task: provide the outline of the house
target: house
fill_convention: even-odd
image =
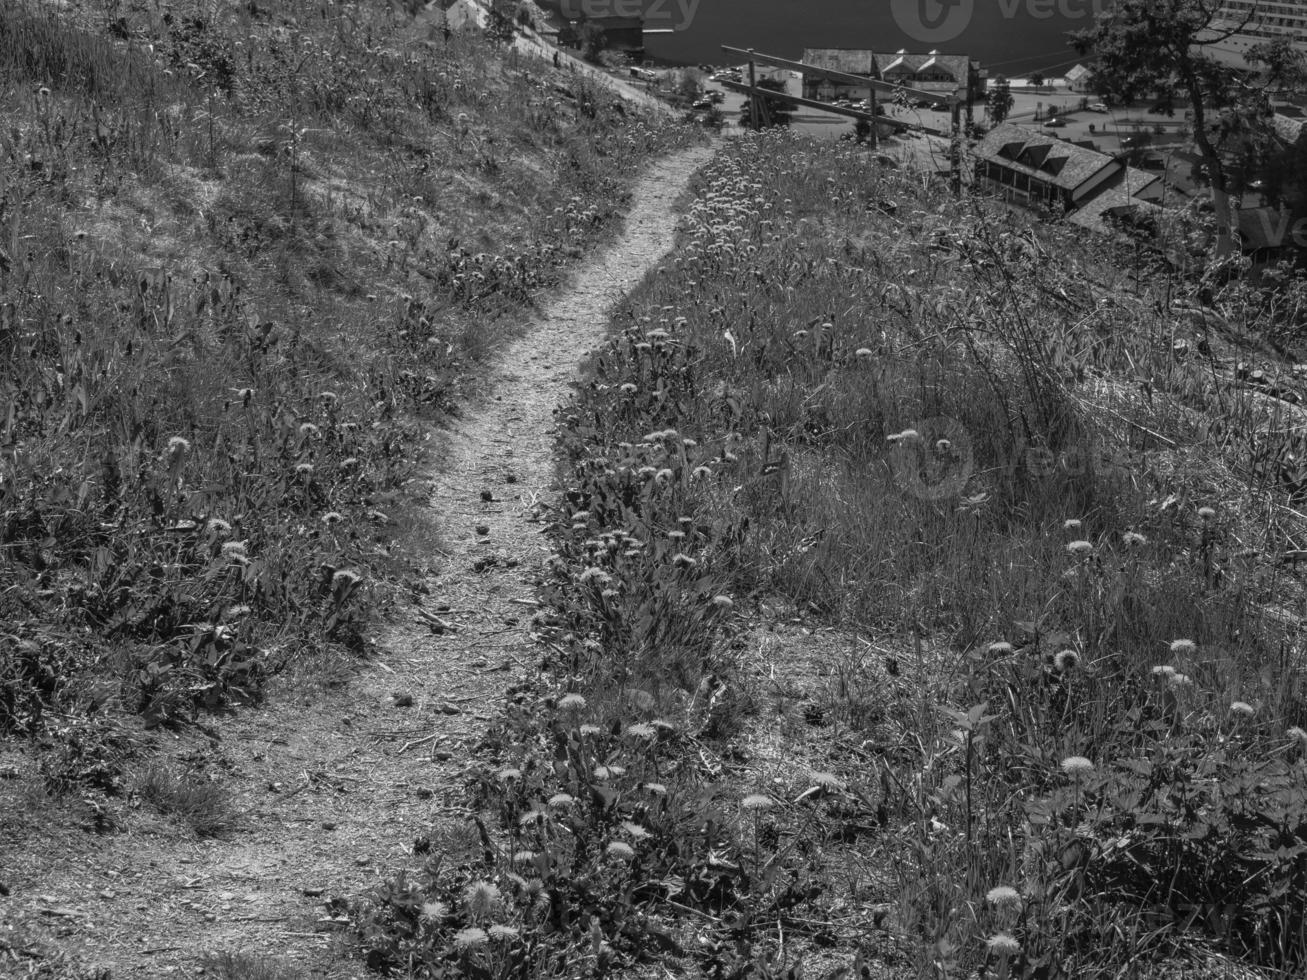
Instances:
[[[821,48],[805,50],[801,61],[814,67],[925,90],[944,95],[955,94],[965,99],[970,91],[973,98],[979,98],[984,91],[985,78],[978,63],[961,54],[942,54],[936,50],[923,54],[909,54],[904,49],[891,53],[882,53],[867,49]],[[803,93],[805,97],[828,101],[843,97],[866,97],[870,88],[830,80],[816,73],[804,76]]]
[[[1041,204],[1073,210],[1080,207],[1122,173],[1124,165],[1112,157],[1098,151],[1061,140],[1015,124],[1004,123],[991,130],[975,148],[977,187],[987,188],[1008,199],[1024,204]]]
[[[1109,184],[1067,216],[1068,222],[1102,233],[1111,233],[1113,221],[1137,222],[1141,219],[1160,214],[1162,208],[1160,202],[1164,188],[1160,175],[1133,167],[1125,167]]]
[[[1083,64],[1078,63],[1065,73],[1063,80],[1067,88],[1073,92],[1090,94],[1093,90],[1094,71]]]
[[[642,54],[644,47],[644,19],[639,16],[601,16],[586,18],[580,23],[596,25],[604,31],[606,48],[632,54]]]

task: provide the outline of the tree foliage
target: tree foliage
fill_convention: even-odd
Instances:
[[[758,128],[770,126],[788,126],[792,120],[792,109],[790,103],[771,98],[763,98],[765,112],[760,114]],[[779,92],[785,92],[785,85],[782,80],[774,78],[760,78],[756,83],[758,88]],[[752,128],[753,122],[748,99],[741,108],[740,121],[747,128]]]
[[[1009,84],[1006,79],[1000,79],[992,85],[986,97],[986,106],[989,117],[996,126],[1006,120],[1014,103]]]

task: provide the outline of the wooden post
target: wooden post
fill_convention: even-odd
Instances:
[[[873,117],[871,125],[870,140],[870,144],[873,149],[878,148],[878,133],[879,123],[875,121],[875,117],[879,115],[876,91],[874,86],[869,86],[869,101],[870,112]]]
[[[758,97],[752,93],[750,95],[750,112],[751,128],[757,131],[760,127]],[[753,58],[754,49],[749,48],[750,59],[748,63],[750,89],[756,88],[755,65]]]
[[[961,114],[959,102],[955,95],[951,102],[951,131],[950,150],[951,172],[951,189],[954,197],[961,197],[961,150],[962,146],[961,125]]]

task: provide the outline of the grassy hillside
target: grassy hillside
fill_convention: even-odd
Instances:
[[[651,155],[688,138],[675,128],[624,105],[593,83],[521,58],[486,36],[445,36],[390,7],[324,2],[48,5],[22,0],[0,8],[0,615],[0,736],[43,737],[49,785],[113,790],[131,739],[118,720],[137,713],[149,723],[181,722],[234,700],[257,698],[270,675],[309,662],[321,676],[367,648],[370,623],[422,568],[432,532],[414,522],[420,421],[452,411],[482,362],[523,319],[518,315],[599,237],[622,206],[625,183]]]
[[[634,295],[562,421],[556,575],[546,589],[559,618],[552,680],[503,722],[475,788],[496,846],[433,862],[425,881],[398,880],[359,910],[374,957],[436,977],[451,962],[468,975],[571,975],[583,968],[721,977],[820,975],[1102,977],[1299,975],[1307,954],[1307,715],[1301,658],[1302,376],[1280,353],[1298,341],[1305,283],[1286,274],[1271,288],[1176,276],[1132,250],[1091,241],[979,200],[955,201],[930,178],[870,165],[864,152],[769,135],[739,140],[705,174],[678,257]]]

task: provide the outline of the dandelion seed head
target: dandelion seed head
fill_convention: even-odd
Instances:
[[[1302,746],[1307,747],[1307,731],[1299,726],[1292,726],[1286,730],[1286,736],[1296,741]]]
[[[1196,644],[1191,639],[1176,639],[1171,642],[1169,648],[1172,655],[1179,656],[1192,656],[1196,651]]]
[[[449,907],[443,902],[433,900],[422,904],[422,915],[429,919],[440,919],[447,915],[449,911]]]
[[[308,476],[312,474],[314,470],[313,464],[305,462],[296,465],[295,470],[296,474],[302,476]]]
[[[633,737],[646,740],[656,738],[657,734],[657,730],[651,725],[643,723],[638,723],[626,727],[626,734]]]
[[[489,935],[493,938],[501,940],[505,940],[515,938],[519,935],[518,929],[511,926],[500,924],[490,926]]]
[[[1156,677],[1163,678],[1168,678],[1176,673],[1175,668],[1169,665],[1156,665],[1151,668],[1151,674]]]
[[[774,805],[774,801],[768,796],[761,794],[749,794],[743,798],[741,805],[744,809],[757,811],[769,809]]]
[[[330,511],[325,513],[321,516],[321,520],[328,525],[334,525],[343,521],[344,517],[338,512]]]
[[[584,696],[577,693],[570,693],[563,696],[558,703],[558,709],[570,712],[578,712],[584,710],[588,703]]]
[[[642,840],[650,837],[651,835],[648,830],[641,825],[631,821],[623,821],[621,825],[626,832],[635,840]]]
[[[494,883],[483,880],[479,880],[468,885],[463,892],[464,903],[469,914],[476,918],[491,914],[500,902],[501,894],[499,889]]]
[[[211,518],[206,523],[206,530],[210,533],[225,535],[231,533],[232,527],[227,521],[218,518]]]
[[[714,596],[712,603],[717,609],[728,610],[734,607],[734,601],[727,595],[722,594]]]
[[[452,940],[458,949],[466,949],[480,946],[488,943],[488,935],[485,930],[478,927],[469,927],[456,932]]]
[[[873,356],[873,352],[870,348],[862,347],[855,350],[855,356],[859,358],[869,358]]]
[[[1235,701],[1230,704],[1229,713],[1244,717],[1251,717],[1255,710],[1251,704],[1243,701]]]
[[[1021,905],[1021,897],[1018,891],[1011,886],[1001,885],[990,889],[985,897],[990,904],[1001,907],[1007,905]]]
[[[511,767],[498,771],[497,778],[503,782],[509,782],[515,780],[520,779],[522,774],[520,769]]]
[[[340,590],[356,585],[361,581],[361,576],[356,572],[346,569],[342,569],[334,573],[332,577],[332,584],[335,589]]]
[[[1081,556],[1092,553],[1093,549],[1092,543],[1087,540],[1080,539],[1071,542],[1066,545],[1066,550],[1070,555]]]
[[[1069,649],[1064,649],[1056,654],[1054,658],[1054,663],[1057,670],[1061,672],[1066,672],[1072,670],[1077,667],[1080,661],[1080,656],[1075,650]]]
[[[1216,517],[1215,509],[1205,506],[1198,509],[1197,513],[1199,517],[1205,521],[1210,521]]]
[[[999,641],[990,644],[987,649],[988,653],[993,656],[1005,656],[1010,655],[1014,652],[1014,648],[1011,643],[1004,641]]]
[[[301,436],[310,437],[317,436],[320,431],[318,426],[312,423],[305,422],[299,426],[299,431]]]
[[[635,855],[634,849],[624,842],[618,841],[613,841],[608,844],[606,848],[606,852],[610,857],[624,862],[628,862],[634,859]]]
[[[841,790],[845,787],[843,781],[837,776],[831,773],[825,772],[814,772],[811,777],[813,782],[827,790]]]
[[[584,724],[580,726],[579,731],[582,735],[595,736],[602,734],[602,730],[599,726],[591,724]]]
[[[1003,933],[999,933],[987,938],[986,943],[989,952],[997,956],[1007,957],[1019,954],[1021,949],[1020,943],[1010,935]]]
[[[1147,540],[1144,535],[1131,531],[1123,533],[1122,538],[1124,544],[1129,547],[1139,547],[1145,545]]]
[[[1172,687],[1181,688],[1192,686],[1194,681],[1186,674],[1178,672],[1173,672],[1167,676],[1167,681]]]
[[[650,782],[644,784],[643,788],[647,791],[657,796],[662,796],[666,795],[667,790],[665,785],[657,782]]]
[[[1063,529],[1068,531],[1079,530],[1082,526],[1082,520],[1072,518],[1064,521],[1063,525]]]
[[[1081,756],[1070,756],[1062,760],[1061,767],[1066,774],[1076,777],[1082,776],[1091,773],[1094,769],[1093,763],[1088,758]]]

